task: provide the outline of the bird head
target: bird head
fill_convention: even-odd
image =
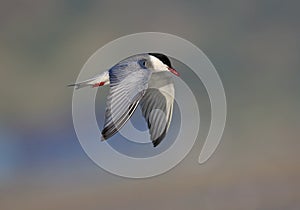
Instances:
[[[172,73],[177,76],[181,76],[180,75],[172,66],[170,60],[166,55],[158,53],[148,53],[149,57],[149,60],[144,64],[150,69],[151,69],[156,72],[164,71],[168,71]]]

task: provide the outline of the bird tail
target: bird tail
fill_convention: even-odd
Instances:
[[[80,82],[72,84],[69,84],[68,87],[75,87],[75,89],[78,89],[89,86],[92,87],[97,87],[109,84],[109,75],[108,71],[101,73],[93,78]]]
[[[75,89],[79,89],[84,87],[91,86],[92,88],[93,85],[89,83],[92,81],[84,81],[82,82],[77,83],[66,85],[69,87],[75,87]]]

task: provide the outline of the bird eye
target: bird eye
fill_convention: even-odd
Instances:
[[[143,60],[138,61],[139,65],[143,68],[147,68],[146,64],[146,60],[143,59]]]

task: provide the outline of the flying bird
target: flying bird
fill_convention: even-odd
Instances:
[[[149,129],[150,137],[155,148],[165,137],[170,125],[173,110],[174,92],[174,85],[172,76],[170,72],[179,77],[179,74],[172,66],[169,58],[165,55],[158,53],[147,53],[132,56],[121,61],[106,71],[86,81],[68,85],[73,86],[77,89],[85,87],[97,87],[110,85],[110,90],[107,99],[104,127],[102,131],[102,140],[106,140],[118,132],[130,118],[136,109],[139,104],[143,115],[147,123]]]

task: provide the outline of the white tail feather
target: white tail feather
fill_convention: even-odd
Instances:
[[[94,87],[98,85],[96,84],[102,83],[102,85],[101,86],[109,84],[109,72],[107,71],[101,74],[96,76],[93,78],[80,82],[72,84],[69,84],[68,87],[75,87],[75,89],[78,89],[89,86],[90,87]]]

